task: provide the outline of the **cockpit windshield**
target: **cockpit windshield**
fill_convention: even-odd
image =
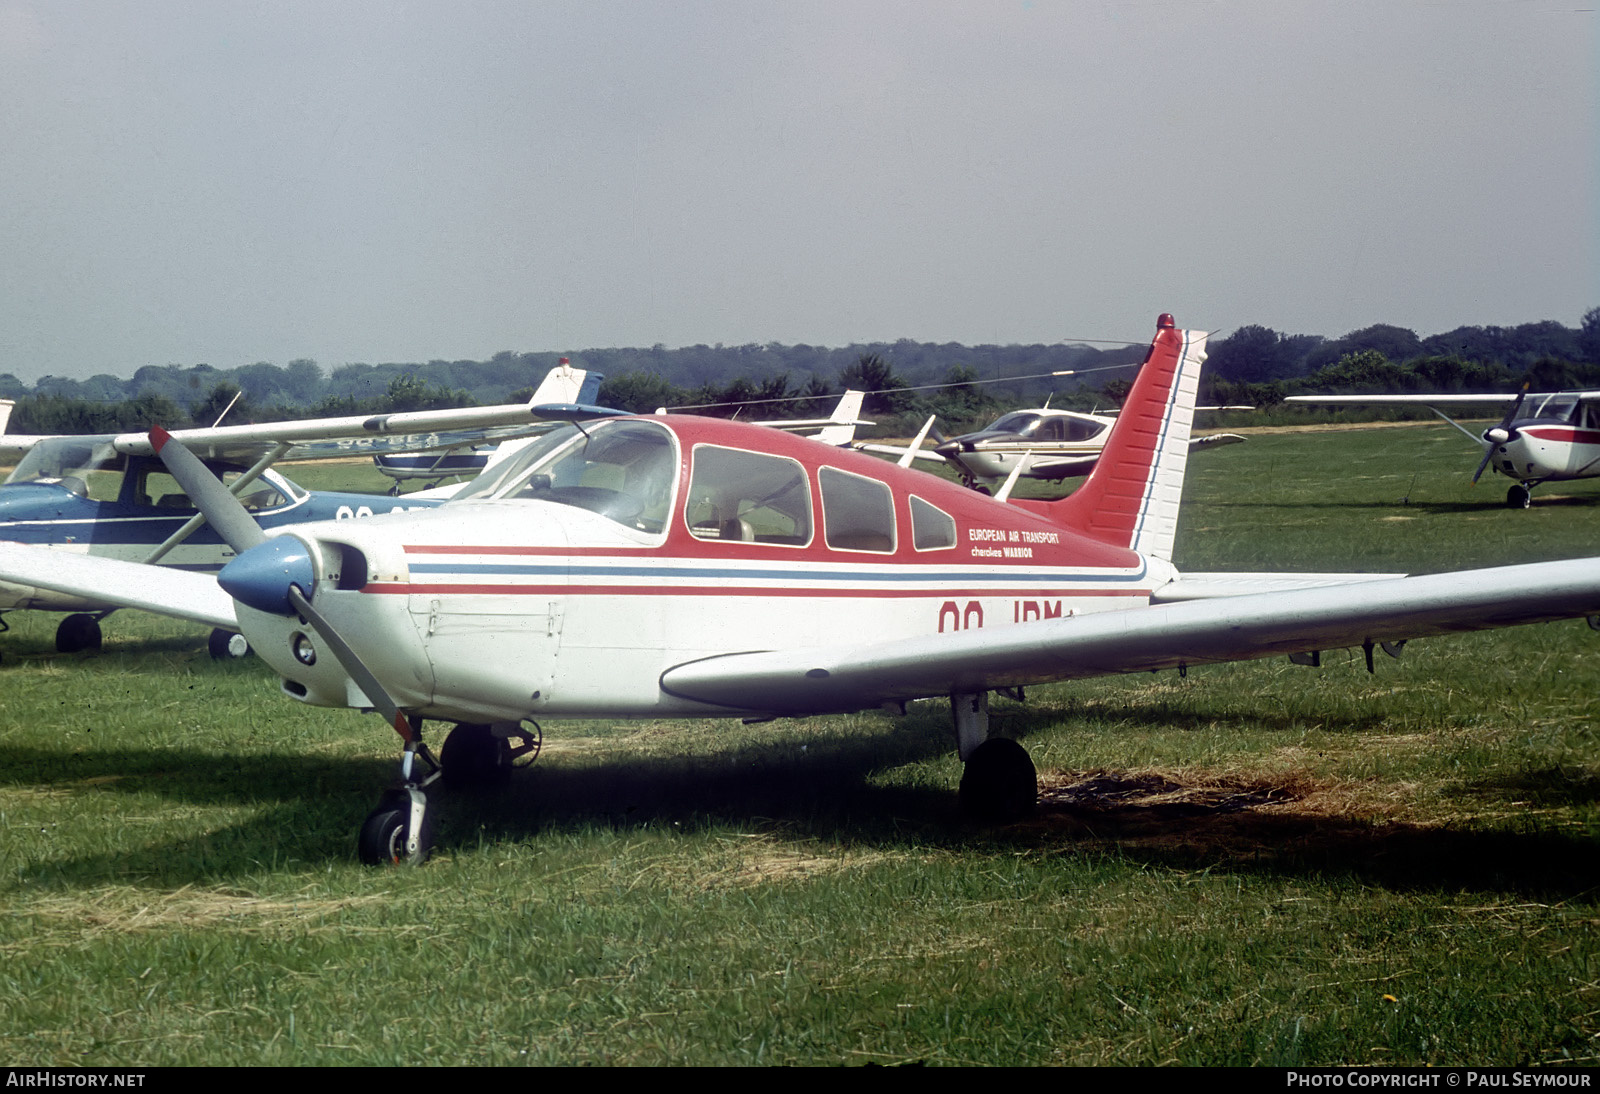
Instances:
[[[653,533],[663,532],[670,509],[678,464],[672,433],[657,423],[638,420],[597,422],[581,428],[568,424],[540,437],[518,456],[485,473],[462,489],[452,500],[529,499],[549,501],[590,510],[630,528]]]
[[[45,439],[32,446],[6,480],[5,485],[34,484],[59,486],[94,502],[118,502],[138,507],[190,510],[194,507],[184,490],[158,462],[149,457],[129,457],[114,450],[111,436],[62,436]],[[244,470],[208,462],[207,466],[238,495],[247,509],[276,509],[305,498],[307,492],[270,469],[244,488],[234,486]],[[123,484],[130,476],[135,480],[128,488]]]
[[[120,488],[124,457],[113,449],[110,437],[52,437],[33,445],[6,480],[6,485],[29,483],[61,486],[81,496],[101,500],[115,500]]]
[[[1035,412],[1027,411],[1018,411],[1004,415],[989,426],[985,432],[1004,432],[1022,435],[1028,435],[1031,429],[1036,426],[1041,416]]]
[[[1579,403],[1574,395],[1557,393],[1549,396],[1540,403],[1534,413],[1534,417],[1564,420],[1576,420]]]

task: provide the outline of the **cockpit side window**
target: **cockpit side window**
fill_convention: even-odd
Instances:
[[[1067,426],[1066,439],[1070,441],[1084,441],[1100,435],[1107,427],[1103,424],[1089,419],[1073,417],[1065,420]]]
[[[952,548],[956,545],[956,527],[954,519],[950,515],[915,495],[909,497],[913,531],[913,545],[917,551]]]
[[[825,539],[830,548],[891,553],[895,550],[895,526],[892,493],[886,483],[829,467],[819,469],[819,483],[821,488]]]
[[[689,530],[697,539],[802,546],[810,543],[812,526],[810,490],[804,468],[793,459],[711,445],[695,446],[685,518]]]

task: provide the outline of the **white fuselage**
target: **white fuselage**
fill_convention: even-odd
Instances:
[[[660,674],[679,664],[727,653],[836,645],[842,640],[888,639],[1013,624],[1143,604],[1169,571],[1141,560],[1124,567],[1019,566],[1004,559],[1005,546],[968,540],[944,564],[915,569],[850,553],[797,550],[788,558],[739,559],[718,543],[686,553],[663,551],[656,538],[572,506],[518,500],[453,503],[433,512],[300,529],[321,557],[315,604],[348,638],[400,705],[426,717],[483,722],[554,716],[638,717],[744,713],[673,698],[659,687]],[[309,667],[291,652],[298,636],[315,643],[315,635],[296,619],[239,606],[240,623],[255,650],[283,676],[287,693],[318,705],[370,706],[333,657],[320,654]],[[327,581],[333,568],[352,565],[350,548],[361,553],[369,581]]]

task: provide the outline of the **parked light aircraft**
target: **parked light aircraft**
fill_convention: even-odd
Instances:
[[[1045,408],[1011,411],[981,430],[946,439],[940,437],[932,451],[914,450],[914,458],[942,461],[955,467],[968,487],[992,487],[1009,478],[1020,467],[1020,477],[1054,481],[1087,475],[1096,467],[1116,416]],[[1191,448],[1209,447],[1242,442],[1244,438],[1230,432],[1191,439]],[[886,454],[904,453],[904,449],[859,442],[858,449]]]
[[[1010,817],[1034,804],[1034,767],[1018,743],[989,735],[988,692],[1044,682],[1337,648],[1382,642],[1600,613],[1600,558],[1423,576],[1178,574],[1171,562],[1204,333],[1182,331],[1165,315],[1096,471],[1067,499],[1003,503],[937,477],[758,426],[679,416],[622,416],[561,426],[436,510],[290,528],[268,536],[184,447],[157,430],[151,444],[238,554],[215,580],[178,572],[160,595],[130,596],[147,568],[95,558],[56,568],[27,547],[0,547],[0,575],[194,618],[202,611],[230,610],[289,696],[308,703],[377,710],[402,738],[401,782],[362,825],[359,854],[367,862],[420,861],[427,853],[432,783],[497,774],[539,739],[532,718],[730,716],[756,719],[853,711],[948,697],[965,768],[960,797],[979,814]],[[437,758],[422,739],[424,719],[455,723]]]
[[[1526,383],[1517,394],[1475,394],[1311,396],[1291,396],[1285,402],[1327,406],[1381,404],[1424,406],[1477,443],[1484,453],[1471,482],[1476,484],[1486,467],[1515,480],[1507,492],[1506,505],[1523,510],[1531,506],[1531,488],[1545,482],[1573,480],[1600,476],[1600,391],[1574,391],[1528,394]],[[1501,421],[1478,435],[1438,409],[1443,406],[1494,406],[1511,404]],[[1530,414],[1521,412],[1526,401],[1534,408]]]
[[[0,489],[0,540],[50,547],[63,551],[216,573],[235,553],[205,522],[184,490],[155,457],[144,434],[84,436],[0,436],[0,456],[22,458]],[[432,446],[444,430],[520,438],[533,428],[547,428],[543,415],[580,399],[585,373],[561,367],[548,374],[530,403],[458,410],[327,419],[182,431],[185,443],[205,452],[208,465],[224,476],[263,528],[437,506],[444,498],[413,495],[397,503],[361,493],[309,492],[269,468],[276,459],[363,455],[378,447]],[[56,646],[63,653],[100,647],[102,621],[117,605],[34,586],[0,582],[0,611],[27,610],[70,612],[57,628]],[[230,610],[202,620],[214,626],[210,648],[214,656],[242,656],[248,650]],[[519,439],[503,441],[507,458],[520,449]]]
[[[920,436],[911,449],[869,442],[854,442],[853,447],[862,451],[901,456],[902,467],[914,459],[944,463],[955,468],[965,486],[987,492],[1003,481],[1013,482],[1018,478],[1057,481],[1089,474],[1098,463],[1117,412],[1102,415],[1046,408],[1009,412],[981,430],[947,439],[932,429],[932,418],[922,432],[934,434],[936,445],[930,450],[922,449]],[[1190,439],[1191,450],[1243,442],[1244,438],[1231,432]],[[1244,410],[1252,407],[1196,408]]]

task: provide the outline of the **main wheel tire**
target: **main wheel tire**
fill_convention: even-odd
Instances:
[[[1531,507],[1531,490],[1523,484],[1512,485],[1508,491],[1506,505],[1515,509],[1527,509]]]
[[[464,723],[451,730],[440,749],[440,760],[444,782],[453,787],[482,789],[503,785],[512,776],[504,742],[494,735],[489,725]]]
[[[213,660],[227,660],[243,658],[251,652],[248,641],[243,635],[220,628],[212,630],[208,640],[208,652]]]
[[[60,653],[75,653],[85,650],[99,650],[102,646],[102,636],[99,622],[93,615],[80,613],[67,616],[58,627],[56,638],[56,646]]]
[[[407,850],[410,822],[410,802],[408,798],[400,797],[381,806],[368,815],[362,827],[358,841],[358,856],[364,865],[419,865],[426,860],[431,849],[431,839],[426,824],[417,854],[412,857]]]
[[[1037,803],[1037,777],[1035,768],[1027,752],[1019,743],[1006,738],[991,738],[980,745],[967,760],[959,791],[960,805],[968,815],[979,821],[1004,823],[1020,819],[1032,813]]]

